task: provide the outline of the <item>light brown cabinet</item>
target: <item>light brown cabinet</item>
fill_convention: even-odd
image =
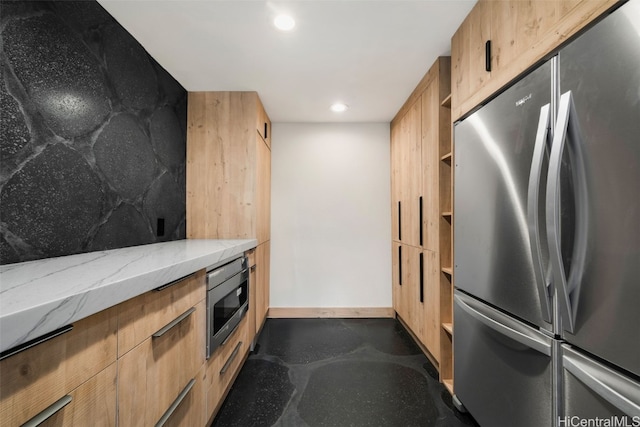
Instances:
[[[0,361],[0,426],[15,426],[23,424],[47,409],[56,414],[50,420],[50,425],[74,425],[74,421],[93,419],[95,413],[103,417],[98,421],[104,425],[115,425],[116,402],[115,393],[115,366],[117,346],[117,309],[111,308],[74,323],[72,330]],[[66,406],[61,404],[67,402]]]
[[[559,46],[574,34],[615,5],[616,0],[559,0],[537,1],[499,0],[479,0],[453,36],[451,42],[452,70],[452,111],[454,120],[462,117]],[[486,50],[487,42],[490,42],[490,52]]]
[[[261,244],[270,239],[270,141],[270,124],[256,92],[190,92],[188,104],[187,155],[187,238],[257,238]],[[268,144],[264,139],[256,123],[268,123]]]
[[[271,195],[271,123],[256,92],[190,92],[188,110],[187,155],[187,238],[255,238],[259,241],[255,253],[255,279],[251,279],[249,317],[254,319],[255,328],[250,328],[252,338],[259,331],[268,310],[269,296],[269,256]]]
[[[205,399],[205,416],[207,420],[214,416],[247,354],[255,337],[264,323],[269,308],[269,289],[271,185],[271,122],[256,92],[190,92],[188,106],[187,152],[187,238],[257,238],[258,246],[247,254],[250,259],[249,311],[238,328],[223,346],[217,350],[205,364],[199,375],[202,380]]]
[[[255,328],[256,332],[259,332],[264,324],[268,313],[269,305],[269,287],[270,265],[270,242],[268,241],[261,244],[256,248],[256,264],[255,301]]]
[[[437,367],[440,357],[440,285],[439,281],[440,261],[440,214],[439,191],[441,138],[450,139],[450,111],[441,107],[441,102],[450,92],[450,58],[442,57],[435,62],[391,123],[392,248],[393,302],[395,311],[421,344],[432,361]]]
[[[119,308],[119,322],[118,341],[124,344],[118,360],[118,426],[153,425],[162,419],[169,425],[202,425],[193,423],[204,420],[202,387],[197,384],[199,371],[205,361],[206,314],[205,295],[205,271],[201,270],[195,274],[179,281],[162,290],[151,291],[121,304]]]
[[[202,376],[205,393],[205,406],[207,417],[209,423],[220,407],[229,390],[231,384],[237,375],[249,351],[251,338],[249,335],[249,317],[246,315],[237,328],[220,347],[216,350],[203,368]]]

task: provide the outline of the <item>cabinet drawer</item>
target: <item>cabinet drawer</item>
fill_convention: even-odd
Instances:
[[[205,298],[206,293],[205,280],[205,270],[201,270],[162,290],[154,290],[119,304],[118,323],[118,356],[120,357],[149,337],[155,332],[192,307]]]
[[[178,399],[174,400],[175,409],[166,420],[162,427],[194,427],[205,426],[204,411],[204,398],[202,370],[195,376],[193,384],[187,392],[184,388],[182,392],[184,395],[178,396]]]
[[[116,363],[114,363],[67,395],[72,399],[69,403],[44,421],[40,426],[116,426]]]
[[[118,418],[119,426],[142,426],[155,425],[189,383],[193,379],[204,362],[204,346],[206,310],[204,299],[195,306],[195,310],[161,335],[149,337],[118,360]],[[179,315],[175,318],[180,318],[183,314],[188,313],[189,309]],[[164,329],[165,325],[161,325],[158,332]],[[172,319],[168,322],[169,326],[176,319]],[[188,393],[195,393],[193,388]]]
[[[204,386],[207,391],[206,396],[206,412],[209,417],[213,415],[217,410],[223,399],[227,390],[244,360],[245,356],[249,350],[250,342],[248,335],[248,316],[245,316],[238,328],[230,337],[227,342],[214,353],[208,363],[205,375],[205,381]]]
[[[2,383],[0,390],[0,425],[5,426],[21,425],[100,372],[116,361],[117,310],[111,308],[74,323],[71,331],[16,354],[0,362],[0,376]]]

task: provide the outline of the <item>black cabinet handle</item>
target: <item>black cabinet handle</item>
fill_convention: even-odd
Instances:
[[[421,195],[419,198],[419,243],[421,247],[423,244],[423,198]]]
[[[401,201],[398,201],[398,240],[401,241],[401,228],[402,230],[401,223],[401,216],[402,218],[401,211]]]
[[[419,287],[420,293],[420,302],[423,303],[424,301],[424,254],[421,252],[419,255],[419,271],[420,289]]]
[[[400,286],[402,286],[402,246],[399,246],[398,249],[398,255],[399,259],[398,264],[398,270],[399,274],[398,281]]]
[[[491,40],[487,40],[485,44],[485,68],[487,72],[491,72]]]
[[[73,325],[69,324],[51,332],[26,342],[17,346],[4,351],[0,353],[0,361],[21,352],[45,342],[70,331],[73,329]]]
[[[152,290],[157,291],[161,291],[179,283],[188,278],[196,275],[196,273],[192,273],[188,275],[187,275],[175,280],[168,283],[160,286]]]
[[[268,125],[265,121],[264,126],[264,138],[267,139],[268,139]]]

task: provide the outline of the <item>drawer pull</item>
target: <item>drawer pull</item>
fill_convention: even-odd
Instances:
[[[237,355],[243,342],[242,341],[238,342],[238,343],[230,356],[223,366],[219,373],[221,375],[225,374],[231,364]]]
[[[179,283],[184,280],[192,276],[195,276],[196,273],[192,273],[188,275],[187,275],[175,280],[168,283],[160,286],[154,289],[154,291],[161,291],[174,285]]]
[[[240,323],[238,323],[231,331],[227,337],[220,345],[220,346],[224,346],[231,338],[236,330],[240,325]]]
[[[34,339],[22,344],[0,353],[0,361],[4,359],[26,350],[30,348],[45,342],[56,337],[72,330],[74,325],[70,324]]]
[[[72,397],[70,395],[66,395],[48,407],[25,423],[22,427],[34,427],[38,426],[61,410],[66,406],[72,401]]]
[[[195,307],[192,307],[184,313],[162,328],[152,335],[153,338],[158,338],[165,334],[167,332],[186,318],[192,314],[196,309]]]
[[[164,425],[171,416],[176,409],[182,402],[186,396],[190,391],[193,387],[196,381],[195,379],[191,379],[184,389],[181,392],[171,405],[155,425],[156,427],[160,427]]]

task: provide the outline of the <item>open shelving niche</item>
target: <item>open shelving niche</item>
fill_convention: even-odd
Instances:
[[[452,127],[448,132],[443,132],[440,139],[439,152],[440,157],[439,172],[440,234],[439,238],[440,260],[440,290],[441,346],[440,379],[450,393],[453,394],[453,271],[453,166]],[[451,93],[441,103],[441,114],[451,126]]]

